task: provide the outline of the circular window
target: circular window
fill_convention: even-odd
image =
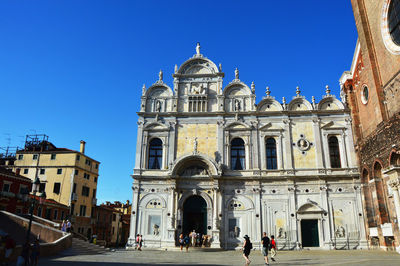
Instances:
[[[400,0],[384,0],[381,18],[381,31],[383,40],[386,47],[391,53],[396,54],[400,54]]]
[[[388,20],[389,32],[392,39],[395,44],[400,45],[400,0],[392,0],[390,3],[388,14]]]
[[[363,104],[367,104],[369,97],[369,90],[367,86],[365,85],[364,85],[361,92],[361,100]]]

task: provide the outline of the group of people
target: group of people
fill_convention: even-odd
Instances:
[[[266,232],[264,232],[263,235],[261,242],[262,246],[262,253],[264,257],[265,261],[265,265],[269,265],[268,254],[270,250],[271,252],[271,260],[275,262],[276,250],[276,242],[274,236],[275,235],[271,235],[271,238],[268,237]],[[243,256],[245,260],[245,266],[248,266],[251,262],[249,258],[250,252],[253,248],[253,246],[248,235],[245,235],[244,238],[245,240],[242,248],[243,250]]]
[[[19,266],[28,265],[32,265],[36,266],[38,264],[38,260],[40,253],[40,248],[39,239],[35,239],[32,245],[27,240],[22,247],[21,254],[18,256],[16,265]],[[4,250],[4,257],[1,261],[2,265],[8,265],[11,257],[15,249],[16,245],[15,241],[7,234],[2,238],[2,247]]]
[[[71,231],[72,226],[70,221],[68,220],[63,220],[61,226],[61,230],[64,232],[70,233]]]
[[[191,233],[184,235],[185,234],[181,233],[178,240],[179,241],[180,249],[183,250],[184,245],[185,247],[187,252],[188,252],[189,246],[196,247],[205,247],[209,246],[209,236],[207,235],[203,235],[199,233],[196,233],[194,229]]]

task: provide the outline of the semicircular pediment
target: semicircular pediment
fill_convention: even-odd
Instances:
[[[289,103],[288,108],[288,110],[293,111],[304,111],[313,110],[311,103],[302,97],[297,97],[299,98],[295,98]]]
[[[342,102],[341,102],[334,97],[325,97],[325,98],[321,100],[318,104],[317,109],[320,110],[341,110],[345,109],[345,108]]]
[[[282,106],[279,102],[272,98],[265,98],[267,99],[263,99],[257,106],[257,111],[262,112],[266,112],[281,111],[283,110]]]
[[[170,97],[174,96],[173,95],[172,89],[170,87],[163,83],[157,83],[155,84],[154,84],[150,87],[149,88],[146,93],[146,96],[150,98]]]
[[[219,71],[216,65],[210,60],[204,57],[196,57],[188,60],[181,65],[177,72],[179,74],[184,74],[188,75],[197,74],[214,74],[219,72]]]

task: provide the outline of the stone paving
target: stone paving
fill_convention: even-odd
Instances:
[[[102,252],[80,251],[73,248],[63,252],[56,256],[41,259],[39,265],[75,265],[79,266],[104,265],[118,266],[129,265],[160,265],[164,266],[169,265],[197,265],[201,266],[210,265],[220,266],[221,265],[244,265],[244,260],[240,251],[216,251],[208,249],[198,250],[193,249],[188,252],[174,251],[145,250],[141,251],[121,250],[111,251],[105,250]],[[400,255],[394,252],[374,251],[334,251],[317,251],[305,250],[303,251],[279,251],[276,258],[276,262],[270,262],[270,265],[372,265],[376,266],[385,265],[400,265]],[[264,265],[263,258],[260,251],[252,251],[250,258],[252,261],[251,266],[256,265]]]

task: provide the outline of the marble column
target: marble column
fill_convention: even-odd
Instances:
[[[400,231],[400,225],[399,221],[400,217],[400,202],[399,187],[400,185],[398,180],[393,181],[389,182],[389,186],[390,185],[393,192],[395,208],[396,212],[397,220],[398,220],[397,224]]]

